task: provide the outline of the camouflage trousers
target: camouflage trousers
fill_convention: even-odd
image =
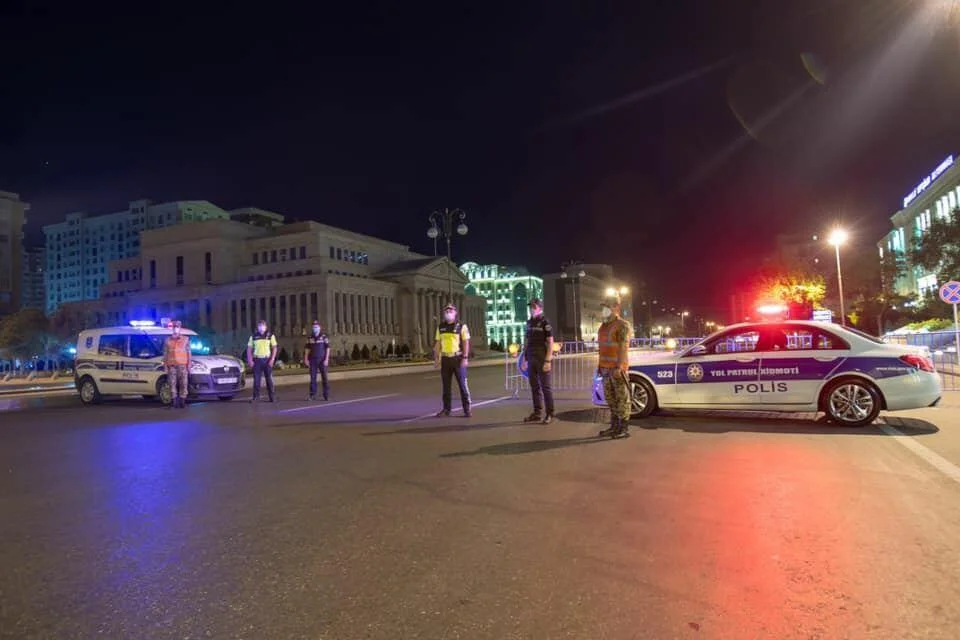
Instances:
[[[601,374],[603,378],[604,395],[605,400],[611,411],[611,415],[618,417],[622,420],[628,421],[631,413],[631,401],[629,384],[625,376],[618,370],[601,370]]]

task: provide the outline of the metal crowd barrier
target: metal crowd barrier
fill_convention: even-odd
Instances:
[[[569,342],[555,343],[555,352],[552,362],[552,386],[554,390],[587,390],[591,388],[598,361],[598,348],[595,342]],[[632,363],[639,361],[646,354],[678,351],[698,342],[703,338],[686,338],[666,339],[635,338],[630,342],[630,358]],[[510,345],[510,349],[505,354],[505,389],[517,397],[520,393],[529,389],[527,374],[519,369],[523,358],[518,345]]]

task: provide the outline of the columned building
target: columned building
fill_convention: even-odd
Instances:
[[[881,259],[888,253],[896,253],[907,256],[915,240],[921,238],[935,220],[950,220],[950,214],[960,209],[960,164],[952,154],[941,162],[904,197],[901,209],[891,216],[892,230],[877,243]],[[935,292],[942,283],[938,282],[936,274],[927,272],[919,266],[911,265],[908,260],[906,273],[897,281],[897,290],[901,295],[914,296]]]
[[[524,267],[506,267],[495,265],[483,265],[473,262],[466,262],[459,267],[469,280],[466,290],[468,294],[482,296],[486,301],[486,322],[489,339],[504,345],[524,342],[529,301],[534,298],[543,298],[543,279],[530,274]]]
[[[406,345],[414,354],[432,350],[434,331],[452,290],[463,321],[469,324],[476,347],[485,348],[484,299],[463,293],[468,279],[446,257],[428,257],[410,251],[406,246],[314,222],[264,226],[229,220],[212,220],[142,232],[140,257],[109,262],[109,282],[103,286],[101,300],[65,306],[84,325],[124,324],[135,319],[179,318],[191,328],[211,331],[220,350],[240,354],[259,319],[265,319],[285,349],[302,353],[304,340],[314,318],[321,322],[329,336],[335,353],[348,355],[355,345],[384,353],[391,345],[394,352]]]
[[[20,200],[19,194],[0,191],[0,316],[16,312],[21,306],[21,291],[23,274],[23,228],[26,222],[26,212],[30,209],[30,205]]]

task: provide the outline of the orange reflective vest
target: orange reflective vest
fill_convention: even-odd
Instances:
[[[183,336],[178,337],[169,337],[166,342],[165,357],[165,364],[169,366],[186,366],[189,362],[189,339]]]
[[[621,318],[617,317],[607,322],[602,323],[599,329],[598,334],[599,368],[606,369],[618,368],[620,362],[621,345],[629,343],[630,333],[630,325]]]

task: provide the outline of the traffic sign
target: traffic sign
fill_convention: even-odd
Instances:
[[[939,294],[941,299],[945,302],[951,304],[956,304],[960,303],[960,282],[956,281],[949,281],[940,288]]]

